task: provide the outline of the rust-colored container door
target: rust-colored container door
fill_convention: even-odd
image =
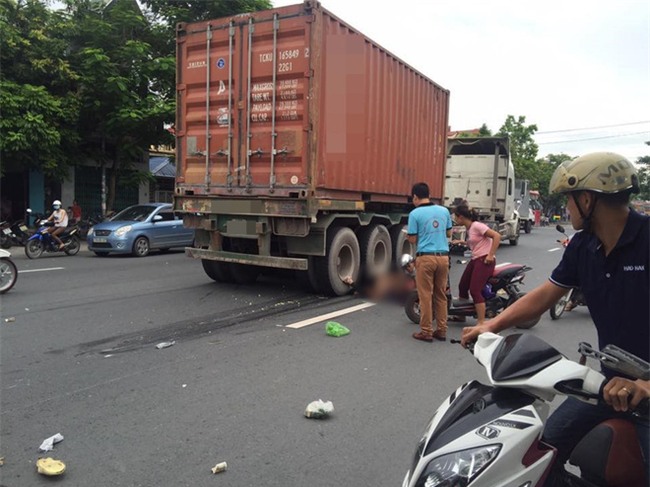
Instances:
[[[199,194],[264,195],[287,195],[291,193],[302,195],[309,182],[307,143],[309,132],[307,94],[309,90],[310,58],[309,48],[310,24],[297,6],[285,19],[277,13],[271,16],[249,16],[228,22],[190,24],[178,44],[179,68],[177,134],[179,142],[181,184]]]

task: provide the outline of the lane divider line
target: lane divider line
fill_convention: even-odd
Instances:
[[[54,267],[52,268],[35,269],[29,270],[19,270],[18,273],[23,273],[40,272],[56,270],[62,270],[66,268],[62,267]]]
[[[548,252],[554,252],[559,250],[563,250],[561,248],[557,247],[555,248],[549,249]]]
[[[304,327],[333,318],[358,311],[366,308],[371,307],[376,305],[376,303],[366,302],[361,304],[326,314],[291,324],[286,326],[286,328],[298,329]]]

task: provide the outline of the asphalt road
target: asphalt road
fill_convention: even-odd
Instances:
[[[201,265],[178,252],[140,258],[124,257],[99,258],[83,249],[76,257],[51,256],[30,262],[20,249],[12,248],[20,274],[15,288],[1,298],[0,347],[1,374],[0,455],[5,461],[0,470],[1,486],[37,486],[51,483],[35,472],[39,446],[45,438],[59,432],[66,438],[46,455],[66,462],[67,470],[58,483],[71,486],[400,486],[423,428],[441,401],[464,381],[486,378],[475,360],[456,344],[417,342],[409,336],[417,329],[398,306],[382,303],[333,318],[352,330],[347,337],[333,338],[325,335],[323,315],[364,303],[355,296],[331,299],[307,294],[291,275],[263,276],[252,286],[216,284],[204,275]],[[518,246],[501,245],[497,261],[531,264],[524,288],[529,289],[544,281],[560,257],[554,228],[536,228],[531,235],[522,235]],[[542,337],[571,358],[576,358],[578,341],[595,342],[595,331],[585,307],[577,309],[553,323],[547,313],[536,327],[526,332]],[[335,412],[326,420],[311,420],[302,416],[308,403],[317,399],[332,400]],[[228,463],[228,471],[214,476],[209,469],[222,460]],[[454,288],[463,269],[453,257],[452,278]],[[450,324],[449,337],[460,337],[461,324]],[[295,329],[286,326],[316,318],[314,324]],[[156,349],[156,343],[174,341],[170,348]]]

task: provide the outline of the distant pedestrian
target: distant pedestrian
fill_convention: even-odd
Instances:
[[[449,268],[449,246],[448,239],[451,235],[452,222],[449,210],[430,201],[430,193],[428,185],[423,182],[415,184],[412,189],[413,202],[416,207],[408,216],[408,239],[410,243],[416,246],[416,279],[420,308],[420,332],[414,333],[413,338],[424,341],[431,342],[435,339],[441,341],[446,341],[447,321],[447,303],[446,292]],[[437,328],[435,332],[432,326],[434,310],[437,324]]]
[[[71,208],[72,212],[72,217],[73,223],[77,223],[81,220],[82,216],[82,209],[79,205],[76,199],[75,199]]]

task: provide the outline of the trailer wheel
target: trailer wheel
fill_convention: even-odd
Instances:
[[[296,277],[298,284],[302,287],[310,290],[315,293],[321,292],[318,286],[314,262],[316,258],[312,256],[308,256],[308,271],[296,271]]]
[[[217,282],[233,282],[233,277],[231,273],[229,268],[228,263],[214,260],[202,259],[201,261],[205,272],[210,278]]]
[[[384,225],[379,224],[377,225],[370,225],[360,230],[359,239],[361,260],[365,276],[375,277],[390,270],[392,259],[392,244],[390,235],[387,229]]]
[[[314,258],[314,270],[319,291],[325,294],[341,296],[347,294],[351,288],[342,280],[350,276],[355,283],[359,279],[360,263],[360,250],[357,238],[353,231],[346,227],[335,227],[328,230],[327,235],[326,256]]]
[[[415,255],[415,251],[414,247],[408,240],[406,231],[408,227],[404,224],[397,224],[390,228],[390,234],[392,246],[393,261],[395,268],[399,268],[401,256],[405,254]]]
[[[251,284],[255,282],[259,276],[260,270],[258,266],[243,264],[230,263],[230,271],[232,275],[233,281],[238,284]]]

